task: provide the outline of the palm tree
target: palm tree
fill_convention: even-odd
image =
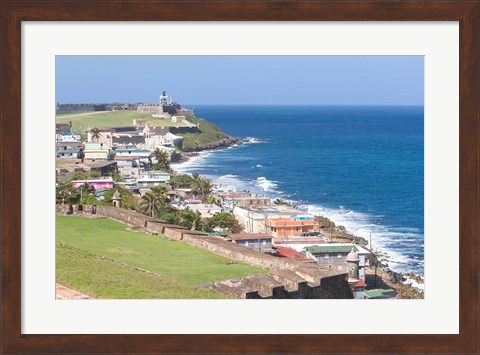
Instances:
[[[155,212],[158,211],[158,207],[161,203],[160,197],[156,195],[157,194],[151,192],[147,192],[142,198],[140,204],[140,208],[142,212],[142,213],[150,215],[151,217],[155,217]]]
[[[179,219],[179,223],[180,225],[188,228],[191,230],[195,230],[199,229],[201,222],[201,215],[199,211],[194,211],[187,208],[186,210],[182,211],[182,212]]]
[[[159,185],[161,186],[156,186],[151,189],[151,192],[155,194],[156,196],[160,196],[165,195],[165,194],[168,190],[169,189],[165,186]]]
[[[92,139],[93,140],[97,142],[98,142],[98,139],[99,141],[101,135],[100,134],[100,130],[96,127],[95,127],[90,130],[90,131]]]
[[[156,163],[159,169],[169,171],[171,170],[170,163],[170,159],[169,154],[165,151],[161,150],[157,147],[153,153],[153,155],[157,162],[158,163]]]
[[[202,177],[199,174],[196,173],[192,174],[193,179],[191,187],[192,191],[192,193],[196,196],[200,196],[201,200],[202,199],[212,191],[213,185],[210,180],[206,179]]]
[[[203,198],[203,202],[204,204],[208,204],[212,205],[217,203],[215,196],[211,195],[208,195]]]

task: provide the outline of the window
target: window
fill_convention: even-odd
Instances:
[[[245,241],[245,246],[249,246],[249,242],[247,241]]]
[[[327,252],[325,255],[326,260],[327,259],[331,257],[330,256]]]
[[[267,242],[266,240],[263,240],[262,243],[264,246],[268,243]]]
[[[342,254],[338,253],[337,256],[337,258],[340,258],[338,259],[342,258]]]

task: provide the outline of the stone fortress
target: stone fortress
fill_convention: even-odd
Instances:
[[[159,103],[90,103],[68,104],[63,104],[57,103],[57,112],[76,112],[74,111],[82,112],[111,111],[130,110],[144,112],[150,112],[153,114],[157,114],[161,115],[165,114],[170,115],[181,113],[194,115],[194,110],[183,108],[177,103],[172,100],[171,96],[168,96],[164,90],[162,94],[159,98]]]

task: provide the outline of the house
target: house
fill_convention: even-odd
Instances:
[[[56,157],[59,158],[69,158],[76,159],[81,145],[81,141],[75,141],[71,142],[65,141],[67,142],[58,142],[56,145]]]
[[[325,244],[308,246],[304,248],[306,256],[315,258],[320,265],[327,265],[335,268],[340,271],[348,271],[346,259],[348,254],[353,250],[357,253],[360,260],[359,265],[359,276],[361,279],[365,279],[365,266],[369,265],[370,252],[358,245],[347,243],[327,243]]]
[[[139,160],[143,159],[147,160],[150,156],[150,151],[146,149],[139,149],[134,146],[130,147],[115,148],[115,160],[125,160],[129,161],[134,160]]]
[[[63,132],[60,134],[58,134],[57,141],[60,142],[79,142],[81,141],[81,137],[80,134],[72,132]]]
[[[154,187],[161,186],[169,187],[168,186],[170,179],[170,174],[162,171],[141,171],[137,180],[137,185],[139,189],[150,189]]]
[[[145,138],[145,144],[152,150],[163,147],[168,147],[172,148],[177,147],[181,148],[184,138],[180,136],[175,135],[169,132],[165,133],[167,134],[161,135],[152,135]]]
[[[109,146],[107,147],[111,148],[113,143],[112,132],[110,131],[101,131],[99,132],[98,133],[98,137],[94,137],[92,133],[88,132],[87,138],[87,142],[99,143],[103,143],[104,146]]]
[[[141,171],[139,174],[139,178],[142,179],[148,178],[149,179],[155,179],[160,181],[164,183],[168,183],[170,180],[171,174],[168,173],[163,171],[157,170],[152,170],[148,171]]]
[[[84,159],[87,160],[106,160],[111,158],[111,150],[109,145],[102,143],[93,143],[89,142],[84,144]]]
[[[117,170],[117,162],[113,161],[107,161],[102,160],[98,161],[87,161],[82,164],[85,167],[91,171],[97,171],[99,172],[101,176],[105,176],[113,174],[112,173],[112,172]]]
[[[318,230],[318,226],[312,217],[296,216],[292,216],[288,217],[274,218],[269,218],[267,223],[268,228],[274,237],[280,237],[301,236],[305,233],[311,233]]]
[[[277,245],[274,248],[274,256],[289,258],[298,262],[307,263],[316,263],[316,259],[308,258],[306,256],[299,252],[291,248]]]
[[[85,184],[94,188],[95,190],[110,189],[114,187],[114,183],[112,179],[89,179],[87,180],[76,180],[72,181],[72,185],[76,188],[77,188]]]
[[[270,253],[272,250],[272,236],[268,234],[262,233],[242,233],[240,234],[227,234],[225,238],[230,241],[234,243],[245,247],[253,250],[257,250],[262,252],[266,252]]]
[[[241,197],[237,199],[236,198],[236,202],[239,206],[243,207],[260,206],[270,205],[270,198],[266,197],[248,196],[250,197]]]

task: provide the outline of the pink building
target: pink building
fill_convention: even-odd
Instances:
[[[99,131],[99,135],[98,139],[94,139],[92,133],[88,132],[87,142],[102,143],[108,146],[108,148],[111,148],[113,143],[112,132],[108,131],[101,131],[100,133]]]
[[[72,181],[72,185],[76,188],[80,187],[86,183],[89,187],[92,186],[95,190],[104,189],[110,189],[114,187],[114,183],[112,179],[90,179],[88,180],[76,180]]]

